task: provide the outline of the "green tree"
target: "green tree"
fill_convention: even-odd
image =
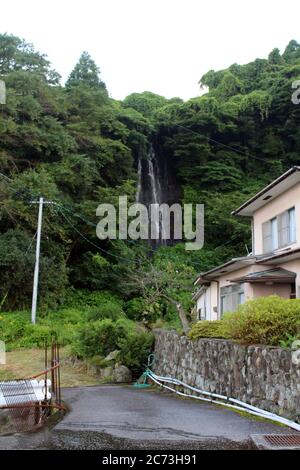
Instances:
[[[65,86],[69,87],[76,86],[82,84],[92,88],[97,88],[99,87],[106,91],[106,87],[104,83],[100,78],[100,71],[96,64],[88,52],[84,51],[81,55],[78,62],[75,66],[68,79]]]

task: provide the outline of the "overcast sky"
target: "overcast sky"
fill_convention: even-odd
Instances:
[[[111,96],[121,100],[130,93],[148,90],[169,97],[179,96],[186,99],[199,95],[198,81],[207,70],[224,68],[235,62],[244,64],[258,57],[264,58],[276,46],[282,51],[291,38],[300,41],[300,0],[266,0],[123,0],[8,0],[0,5],[0,30],[19,36],[34,44],[36,49],[47,54],[54,67],[65,80],[77,61],[82,51],[87,49],[101,70],[102,78],[106,83]]]

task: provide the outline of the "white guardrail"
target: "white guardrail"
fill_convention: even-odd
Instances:
[[[214,393],[201,390],[195,387],[193,387],[177,379],[169,377],[159,376],[155,374],[152,370],[148,368],[145,373],[153,382],[162,387],[181,396],[200,400],[224,406],[258,416],[287,426],[300,432],[300,424],[283,417],[241,401],[237,399]],[[194,394],[188,394],[184,392],[184,388],[201,395],[200,397]],[[183,391],[176,390],[176,389],[168,385],[178,386],[182,387]]]

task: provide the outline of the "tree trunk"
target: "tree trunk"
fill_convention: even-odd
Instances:
[[[165,296],[164,296],[166,299],[176,307],[182,326],[183,330],[186,336],[189,333],[190,329],[189,323],[186,315],[185,311],[180,303],[180,302],[177,301],[169,297]]]

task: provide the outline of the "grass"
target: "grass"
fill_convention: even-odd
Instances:
[[[31,348],[33,349],[20,349],[11,351],[6,353],[6,365],[0,365],[0,380],[8,380],[29,377],[43,371],[44,369],[44,349]],[[60,352],[61,364],[61,387],[71,387],[93,385],[99,384],[101,383],[99,379],[86,371],[84,365],[72,365],[68,360],[68,348],[61,348]]]

